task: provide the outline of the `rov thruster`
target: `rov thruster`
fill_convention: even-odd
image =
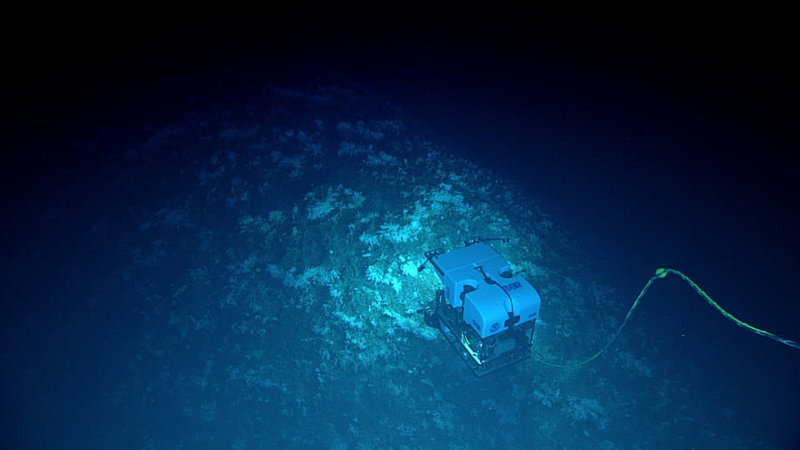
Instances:
[[[541,300],[539,295],[532,285],[522,276],[512,274],[510,264],[489,245],[488,241],[497,240],[508,242],[505,238],[492,239],[474,239],[466,242],[464,247],[449,252],[439,249],[425,253],[426,261],[417,269],[421,272],[430,261],[445,288],[436,291],[432,307],[422,309],[427,324],[438,329],[476,375],[481,376],[530,358],[535,324],[539,314]]]

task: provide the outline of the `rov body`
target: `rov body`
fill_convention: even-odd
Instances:
[[[477,239],[465,243],[464,247],[448,252],[438,250],[426,252],[426,263],[421,266],[420,271],[430,261],[444,288],[437,290],[433,306],[424,310],[426,323],[438,329],[476,375],[481,376],[530,358],[535,323],[539,316],[541,300],[537,290],[523,277],[512,273],[510,264],[486,241]]]

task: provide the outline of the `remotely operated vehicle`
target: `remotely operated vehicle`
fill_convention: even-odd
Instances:
[[[539,314],[541,299],[535,288],[522,276],[513,274],[510,265],[488,242],[494,240],[509,242],[504,238],[492,239],[474,239],[466,242],[464,247],[449,252],[439,249],[425,253],[426,261],[417,270],[422,271],[429,262],[445,287],[437,291],[432,306],[423,310],[427,324],[438,329],[476,375],[481,376],[530,358],[535,324]]]

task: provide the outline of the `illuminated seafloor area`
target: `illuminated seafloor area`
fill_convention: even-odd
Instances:
[[[426,249],[455,249],[474,237],[506,237],[494,247],[539,290],[543,302],[533,346],[537,358],[566,363],[589,357],[612,336],[645,279],[630,291],[618,292],[595,268],[607,263],[568,227],[555,221],[533,195],[452,149],[453,143],[422,136],[421,125],[402,108],[353,83],[330,81],[306,86],[266,82],[250,86],[247,95],[196,100],[171,114],[133,129],[129,124],[105,127],[82,141],[68,144],[70,152],[92,157],[55,170],[15,204],[20,226],[37,239],[16,246],[4,263],[8,299],[36,306],[9,309],[4,321],[3,406],[5,448],[229,448],[396,448],[779,448],[751,415],[735,381],[707,380],[703,368],[710,353],[682,354],[650,333],[660,320],[644,313],[635,317],[607,353],[588,365],[556,369],[531,359],[479,379],[473,376],[435,329],[427,326],[418,310],[429,305],[441,283],[430,268],[419,272]],[[685,289],[680,304],[700,304]]]

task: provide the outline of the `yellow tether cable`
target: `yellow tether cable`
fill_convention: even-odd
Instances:
[[[800,349],[800,344],[791,340],[785,339],[770,332],[753,326],[740,320],[728,312],[718,304],[690,278],[677,270],[668,268],[658,268],[654,276],[650,278],[641,291],[626,315],[622,323],[606,344],[596,353],[587,359],[576,363],[562,364],[550,362],[545,360],[539,355],[534,352],[535,359],[542,363],[550,366],[563,368],[579,366],[592,361],[606,351],[619,335],[643,297],[655,280],[664,278],[671,273],[679,277],[691,287],[710,305],[714,308],[724,317],[730,320],[739,326],[755,334],[772,339],[796,349]]]

